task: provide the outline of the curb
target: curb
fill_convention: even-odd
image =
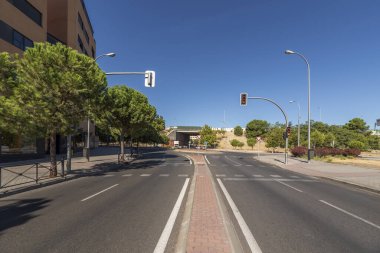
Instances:
[[[315,176],[322,179],[331,181],[348,185],[364,190],[368,191],[373,193],[380,194],[380,190],[375,189],[365,186],[351,182],[346,181],[335,178],[326,177],[322,176]]]
[[[186,252],[188,232],[189,232],[190,222],[191,217],[194,198],[196,180],[196,176],[195,174],[196,172],[194,167],[194,173],[192,181],[189,190],[185,207],[185,210],[181,224],[181,228],[180,229],[179,234],[175,248],[175,252],[184,253]],[[194,165],[194,160],[193,163]]]
[[[298,171],[294,171],[290,169],[287,168],[283,165],[272,164],[272,163],[260,160],[257,160],[264,163],[279,167],[288,171],[290,171],[294,173],[301,174],[303,175],[316,177],[322,179],[331,181],[348,185],[364,190],[375,193],[380,194],[380,190],[372,188],[359,184],[347,181],[332,177],[316,175],[311,175],[303,173]]]

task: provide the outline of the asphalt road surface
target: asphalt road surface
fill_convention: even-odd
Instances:
[[[158,151],[146,154],[134,164],[117,167],[110,164],[110,170],[103,173],[84,177],[77,179],[0,199],[0,248],[1,253],[12,252],[153,252],[158,246],[175,206],[183,191],[188,191],[189,187],[185,187],[194,172],[193,164],[185,157],[170,151]],[[215,180],[244,251],[250,252],[251,241],[247,240],[247,230],[251,233],[262,252],[276,253],[299,252],[380,252],[380,195],[345,185],[298,174],[263,163],[254,159],[252,154],[228,153],[206,155],[212,175]],[[168,234],[166,252],[173,252],[176,241],[186,196],[184,198],[172,231]],[[247,229],[242,228],[243,222],[247,225]],[[236,208],[231,208],[231,200]],[[236,217],[240,215],[242,220]]]
[[[4,253],[9,252],[153,252],[167,223],[169,217],[187,178],[192,177],[194,172],[193,166],[188,159],[170,152],[159,151],[143,155],[142,159],[133,165],[118,167],[101,174],[94,175],[15,195],[0,199],[0,252]],[[169,250],[174,247],[179,226],[174,226],[167,248]]]
[[[250,230],[262,252],[280,253],[293,252],[357,252],[380,252],[380,198],[378,194],[368,192],[348,186],[298,174],[266,164],[260,162],[254,159],[252,154],[224,153],[219,155],[206,155],[212,174],[225,188]],[[242,243],[246,241],[240,229],[236,229]],[[244,250],[249,252],[248,243],[243,243]],[[230,217],[234,217],[233,210],[229,208]],[[235,219],[235,227],[240,227]],[[229,206],[227,199],[225,198],[226,205]]]

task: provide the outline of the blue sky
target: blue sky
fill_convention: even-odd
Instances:
[[[242,108],[239,104],[239,92],[246,92],[251,96],[260,96],[270,98],[282,105],[292,123],[297,122],[297,104],[288,104],[289,99],[300,101],[302,122],[307,121],[307,72],[305,63],[297,56],[284,54],[284,49],[291,49],[304,54],[311,64],[311,118],[331,124],[343,124],[355,117],[362,117],[372,128],[376,119],[380,117],[380,31],[380,1],[372,0],[216,0],[135,0],[91,1],[87,0],[86,4],[94,28],[98,54],[112,52],[118,55],[114,58],[103,58],[98,62],[104,71],[144,71],[148,69],[156,71],[156,89],[144,88],[142,76],[128,76],[108,77],[109,85],[124,84],[143,92],[166,120],[167,125],[201,125],[208,124],[216,127],[244,125],[252,119],[263,119],[272,123],[284,121],[281,113],[272,105],[264,101],[248,100],[249,106]],[[226,111],[226,125],[222,122]]]

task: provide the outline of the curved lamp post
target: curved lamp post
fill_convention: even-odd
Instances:
[[[90,149],[90,119],[88,115],[87,124],[87,137],[86,150],[85,155],[88,161],[89,161],[90,157],[89,151]],[[115,57],[116,55],[115,53],[111,52],[109,53],[103,54],[98,56],[95,58],[95,62],[99,59],[103,57]]]
[[[285,54],[290,55],[294,54],[297,55],[302,58],[305,62],[307,66],[308,82],[308,162],[310,162],[311,156],[311,144],[310,146],[311,141],[310,140],[311,124],[310,117],[311,119],[310,110],[310,67],[309,63],[305,57],[301,54],[297,52],[291,50],[287,50],[286,49]]]

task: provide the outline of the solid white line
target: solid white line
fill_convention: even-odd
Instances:
[[[163,253],[165,250],[167,244],[177,216],[182,202],[185,195],[186,190],[189,183],[190,178],[187,178],[184,184],[177,200],[171,213],[163,231],[155,248],[153,253]]]
[[[121,176],[125,177],[129,177],[133,175],[134,174],[124,174]]]
[[[152,175],[150,174],[142,174],[139,176],[143,177],[147,177]]]
[[[81,200],[82,202],[87,200],[100,194],[116,186],[118,186],[118,184],[116,184],[114,185],[109,187],[103,190],[88,197]]]
[[[234,163],[235,163],[235,166],[241,166],[242,164],[235,161],[234,161],[227,156],[224,157],[229,160]]]
[[[277,182],[290,188],[295,190],[299,192],[303,192],[303,191],[296,188],[285,183],[280,181],[281,180],[274,180]]]
[[[206,155],[204,156],[207,163],[210,164],[209,160],[208,160]]]
[[[342,212],[351,216],[357,219],[380,230],[380,226],[373,223],[356,215],[349,212],[334,205],[329,203],[328,202],[323,200],[318,200],[321,202]]]
[[[257,242],[253,236],[253,235],[245,221],[238,209],[225,187],[221,180],[218,178],[217,180],[229,204],[241,229],[246,240],[251,250],[251,252],[256,253],[260,253],[262,252]]]

